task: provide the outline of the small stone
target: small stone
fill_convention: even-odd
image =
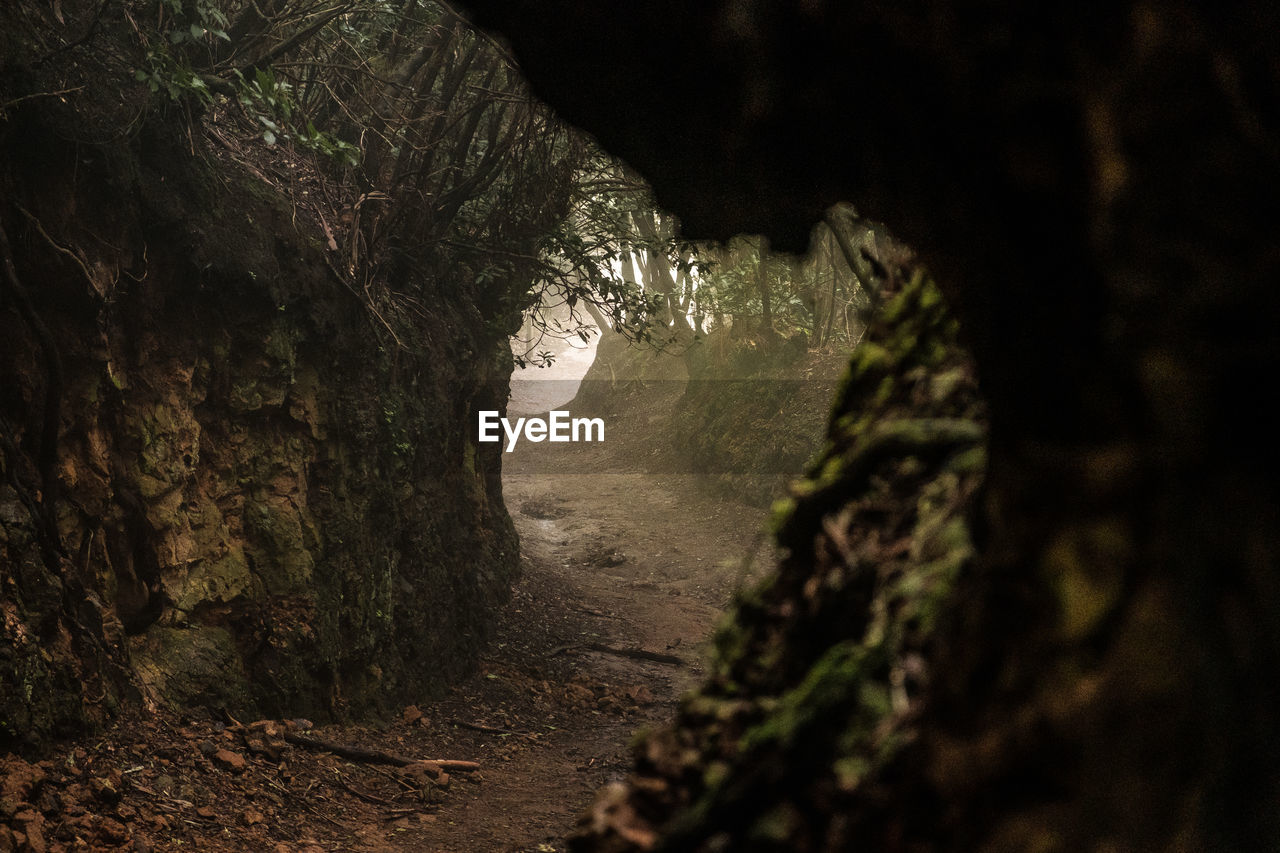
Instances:
[[[113,843],[119,844],[125,841],[128,837],[128,830],[123,824],[113,819],[104,816],[99,823],[99,832],[102,838]]]
[[[45,853],[47,846],[43,834],[45,820],[43,815],[33,809],[28,808],[19,811],[13,818],[14,824],[20,824],[22,828],[22,833],[15,833],[15,836],[21,834],[25,836],[25,847],[18,845],[19,848],[34,853]]]
[[[421,784],[428,780],[435,780],[441,775],[442,770],[439,764],[433,761],[418,761],[402,767],[400,771],[403,775],[407,776],[417,781]]]
[[[213,762],[223,769],[233,773],[241,773],[246,769],[247,763],[243,756],[235,752],[225,749],[218,749],[213,756]]]
[[[16,802],[30,799],[46,780],[48,774],[42,767],[30,764],[20,759],[11,756],[7,756],[0,761],[0,800],[7,800]]]
[[[35,826],[29,826],[26,835],[25,847],[20,848],[26,853],[47,853],[48,847],[47,843],[40,828]]]
[[[643,685],[638,685],[630,688],[626,692],[627,696],[634,702],[640,705],[648,705],[656,702],[656,698],[652,691],[647,687]]]
[[[199,752],[207,758],[212,758],[218,750],[218,748],[211,740],[203,740],[198,745]]]
[[[584,706],[595,702],[595,695],[591,690],[579,684],[570,683],[565,686],[565,696],[569,703],[575,705]]]

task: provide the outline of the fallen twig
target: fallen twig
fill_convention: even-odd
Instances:
[[[308,737],[285,731],[283,735],[285,741],[296,746],[327,752],[352,761],[373,764],[386,764],[402,767],[422,763],[434,764],[447,771],[468,772],[480,769],[480,765],[476,762],[452,759],[413,759],[391,753],[342,744],[317,738]]]
[[[375,764],[388,764],[396,766],[406,766],[417,762],[413,759],[385,752],[357,747],[300,735],[285,731],[283,736],[286,742],[298,746],[321,751],[326,751],[352,761]]]
[[[389,801],[375,795],[360,791],[350,784],[345,781],[339,774],[335,774],[335,778],[342,787],[351,794],[364,801],[385,806],[390,805]]]
[[[645,660],[677,666],[683,666],[685,661],[674,655],[651,651],[639,648],[619,648],[597,643],[589,643],[582,646],[588,650],[641,660]]]
[[[570,609],[590,615],[603,618],[616,619],[623,618],[619,615],[585,607],[581,607],[571,606]]]
[[[463,728],[484,733],[503,735],[513,735],[525,737],[533,737],[533,734],[504,728],[491,726],[454,719],[452,723],[457,726]]]

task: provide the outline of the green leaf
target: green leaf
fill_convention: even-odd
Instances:
[[[263,134],[263,139],[270,147],[276,143],[276,135],[270,130],[265,130]]]
[[[198,24],[192,23],[189,29],[191,36],[194,40],[200,40],[204,36],[206,32],[205,28]]]

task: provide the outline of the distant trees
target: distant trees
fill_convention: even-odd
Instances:
[[[802,340],[808,348],[850,347],[860,338],[883,282],[897,274],[910,260],[910,250],[893,240],[882,226],[859,217],[848,207],[835,208],[814,233],[809,254],[803,258],[770,252],[767,242],[758,237],[737,237],[725,244],[697,243],[681,239],[677,219],[657,208],[646,186],[606,161],[601,174],[611,175],[608,195],[585,195],[580,215],[571,224],[597,262],[591,270],[583,269],[576,286],[586,283],[597,290],[585,305],[585,313],[602,329],[610,327],[628,336],[664,348],[684,350],[715,328],[730,328],[766,347],[785,339]],[[557,332],[584,334],[583,324],[573,324]],[[562,299],[574,306],[574,287],[568,287]],[[598,188],[606,183],[599,179],[581,185]],[[597,310],[603,302],[612,309],[606,313]]]
[[[808,255],[804,258],[770,252],[767,241],[758,237],[739,237],[722,246],[699,245],[685,268],[696,272],[696,277],[684,272],[685,283],[678,306],[699,332],[728,325],[768,346],[782,339],[802,338],[808,347],[851,346],[860,336],[879,285],[899,268],[908,255],[907,250],[889,238],[882,227],[856,217],[848,209],[837,209],[815,230]]]

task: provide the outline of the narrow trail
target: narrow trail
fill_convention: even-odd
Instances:
[[[534,742],[526,740],[484,773],[484,783],[451,793],[423,850],[543,851],[560,849],[557,843],[603,784],[625,773],[630,764],[628,746],[635,730],[670,720],[677,697],[697,681],[714,625],[740,579],[752,532],[764,522],[762,510],[706,496],[690,475],[522,473],[515,457],[504,480],[505,496],[521,537],[524,572],[487,660],[488,676],[529,679],[547,675],[553,707],[511,709],[523,724],[534,727],[529,715],[544,713],[556,720],[556,730]],[[681,666],[592,650],[592,646],[653,652],[679,658]]]
[[[699,681],[715,625],[747,571],[759,571],[770,558],[762,536],[764,510],[708,494],[695,475],[636,471],[637,431],[618,433],[616,419],[605,444],[560,446],[522,442],[504,458],[503,496],[521,539],[522,576],[500,618],[497,636],[486,655],[482,672],[449,697],[492,723],[530,736],[473,736],[473,755],[485,764],[481,782],[454,789],[415,842],[396,848],[449,853],[468,851],[555,851],[600,788],[630,770],[629,746],[636,731],[671,720],[678,697]],[[513,383],[512,413],[528,414],[564,406],[576,383],[531,380]],[[544,376],[574,375],[585,369],[595,351],[572,349]],[[663,657],[663,662],[631,656],[638,653]],[[672,401],[652,401],[661,410]]]

